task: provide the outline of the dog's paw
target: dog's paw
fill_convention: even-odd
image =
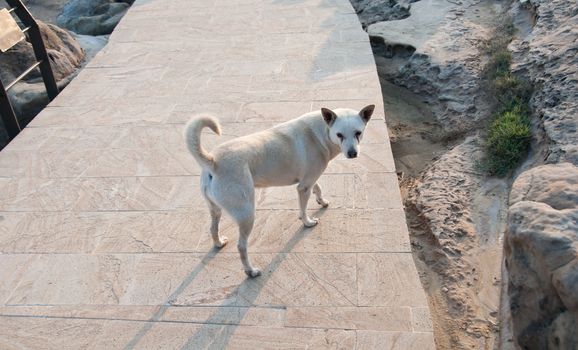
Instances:
[[[304,220],[303,221],[304,226],[307,227],[312,227],[318,224],[319,220],[318,218],[314,217],[310,218],[307,218]]]
[[[330,203],[327,201],[322,200],[318,199],[316,200],[318,204],[322,206],[323,208],[327,208],[328,207]]]
[[[221,237],[219,242],[215,242],[215,247],[219,249],[224,247],[228,242],[228,238],[226,237]]]
[[[261,275],[261,271],[258,269],[254,268],[251,270],[245,270],[245,274],[246,273],[248,277],[253,278],[257,277]]]

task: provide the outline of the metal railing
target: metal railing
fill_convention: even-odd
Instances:
[[[16,16],[20,21],[22,26],[21,31],[28,36],[28,40],[32,45],[35,56],[37,62],[27,69],[13,81],[5,85],[0,79],[0,114],[7,132],[10,139],[13,139],[22,129],[13,108],[8,95],[8,91],[17,83],[37,68],[39,68],[44,82],[49,100],[51,101],[58,95],[59,91],[50,63],[49,59],[38,24],[21,0],[5,0],[10,7],[8,11],[12,16]]]

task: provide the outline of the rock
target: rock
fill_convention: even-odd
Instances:
[[[578,310],[578,259],[573,259],[572,261],[557,270],[554,274],[553,279],[553,283],[557,291],[560,298],[564,304],[570,310]]]
[[[392,21],[387,19],[371,25],[367,28],[368,34],[382,37],[386,43],[409,45],[417,49],[419,49],[435,36],[438,33],[440,25],[446,22],[446,17],[450,10],[456,8],[454,4],[447,2],[418,1],[410,8],[409,13],[404,20]],[[368,1],[362,1],[359,3],[364,3]]]
[[[431,107],[438,121],[448,134],[458,134],[477,129],[480,122],[489,118],[491,104],[487,102],[481,88],[481,75],[485,62],[484,55],[480,53],[480,43],[489,38],[491,27],[472,20],[464,20],[463,17],[474,16],[468,12],[465,16],[463,7],[451,2],[423,1],[412,4],[409,17],[402,20],[376,23],[369,26],[367,30],[370,36],[381,38],[386,48],[406,47],[412,53],[398,69],[390,71],[385,78],[422,96]],[[395,49],[385,50],[395,52]]]
[[[506,259],[509,276],[508,291],[510,298],[514,335],[519,345],[527,349],[574,349],[578,347],[577,329],[578,311],[578,167],[568,163],[561,163],[536,167],[521,174],[514,184],[511,192],[507,235],[506,240]]]
[[[543,166],[529,171],[517,179],[510,195],[510,200],[511,204],[529,200],[544,203],[555,209],[560,210],[578,207],[578,191],[571,191],[572,188],[578,189],[578,178],[575,173],[576,167],[569,163],[562,163],[555,166]]]
[[[471,159],[481,157],[481,148],[478,139],[470,138],[446,153],[430,166],[416,182],[414,189],[410,194],[410,200],[427,222],[432,234],[442,247],[446,248],[446,251],[454,251],[460,248],[455,244],[456,236],[475,236],[475,230],[470,215],[468,203],[473,191],[480,185],[480,178]],[[438,199],[445,198],[443,202]]]
[[[89,61],[108,43],[109,37],[108,35],[97,36],[85,35],[73,33],[73,35],[76,40],[85,52],[85,61]]]
[[[39,23],[47,52],[51,60],[52,69],[56,79],[58,81],[68,76],[77,70],[80,66],[85,57],[85,52],[72,35],[68,32],[54,25],[50,24]]]
[[[426,247],[418,252],[419,259],[443,281],[441,298],[435,297],[436,303],[444,302],[447,309],[442,326],[447,335],[440,338],[447,343],[437,343],[441,348],[464,349],[492,348],[492,337],[498,336],[495,326],[498,322],[496,310],[498,306],[499,290],[493,283],[500,275],[500,258],[501,244],[497,244],[499,240],[499,220],[506,210],[507,187],[503,180],[485,179],[477,168],[475,160],[482,158],[483,146],[479,137],[469,137],[443,155],[423,172],[415,181],[405,205],[421,222],[422,235],[412,237],[412,243],[417,241],[421,247]],[[464,334],[465,329],[471,330]],[[450,340],[444,340],[448,336]]]
[[[514,53],[513,70],[523,73],[531,78],[536,89],[532,102],[533,107],[540,121],[544,131],[545,137],[543,146],[548,149],[547,161],[553,163],[568,161],[578,165],[578,149],[577,142],[578,120],[578,9],[574,0],[559,0],[546,2],[537,0],[531,0],[530,2],[536,21],[531,34],[512,43],[510,47]]]
[[[39,20],[43,22],[55,24],[57,16],[59,15],[63,7],[69,0],[45,0],[41,1],[37,0],[24,0],[23,2],[27,7],[36,20]]]
[[[21,126],[24,126],[46,106],[49,102],[46,90],[44,85],[42,82],[32,83],[22,82],[15,85],[13,89],[8,93],[14,110],[20,122]],[[71,78],[66,78],[61,80],[58,85],[60,89],[64,88]]]
[[[403,0],[351,0],[351,2],[358,15],[359,20],[364,28],[376,22],[396,20],[405,18],[409,16],[409,11],[411,3],[417,1]]]
[[[119,22],[134,1],[132,0],[119,1],[109,0],[70,0],[64,7],[61,14],[57,18],[58,25],[75,32],[81,34],[97,36],[110,34]]]
[[[548,349],[577,349],[578,337],[576,330],[578,329],[578,325],[576,322],[576,317],[567,311],[560,314],[552,323],[548,340]],[[568,330],[574,330],[573,332]]]
[[[46,49],[51,62],[52,69],[56,79],[59,80],[73,73],[80,65],[84,57],[84,52],[71,34],[54,25],[38,22]],[[11,82],[36,61],[31,44],[27,41],[22,41],[0,56],[0,77],[4,83]],[[26,81],[31,81],[40,78],[40,72],[37,71],[30,74],[26,77]]]

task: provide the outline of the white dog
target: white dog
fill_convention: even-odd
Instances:
[[[319,111],[308,113],[296,119],[286,122],[264,131],[245,136],[223,143],[209,153],[200,145],[200,136],[203,128],[208,127],[217,134],[221,134],[220,125],[216,119],[206,116],[194,118],[188,123],[185,130],[188,149],[203,169],[201,177],[201,190],[209,205],[212,221],[210,230],[215,246],[219,248],[224,246],[228,241],[226,237],[219,237],[218,228],[222,208],[235,220],[239,227],[238,249],[246,274],[251,277],[259,276],[262,272],[252,266],[248,258],[247,249],[247,241],[253,227],[255,214],[254,187],[283,186],[297,184],[297,190],[299,195],[300,217],[306,227],[311,227],[319,223],[317,218],[308,216],[306,209],[312,191],[315,195],[317,202],[324,207],[328,206],[328,202],[323,199],[321,189],[317,181],[326,168],[329,162],[341,152],[348,158],[357,157],[364,130],[374,111],[374,105],[369,105],[358,112],[350,109],[337,109],[333,111],[323,108]]]

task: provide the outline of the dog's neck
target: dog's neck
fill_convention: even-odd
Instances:
[[[334,143],[333,143],[330,137],[330,129],[326,127],[326,134],[325,132],[324,142],[328,150],[329,156],[329,160],[331,160],[335,158],[341,151],[339,146]]]

